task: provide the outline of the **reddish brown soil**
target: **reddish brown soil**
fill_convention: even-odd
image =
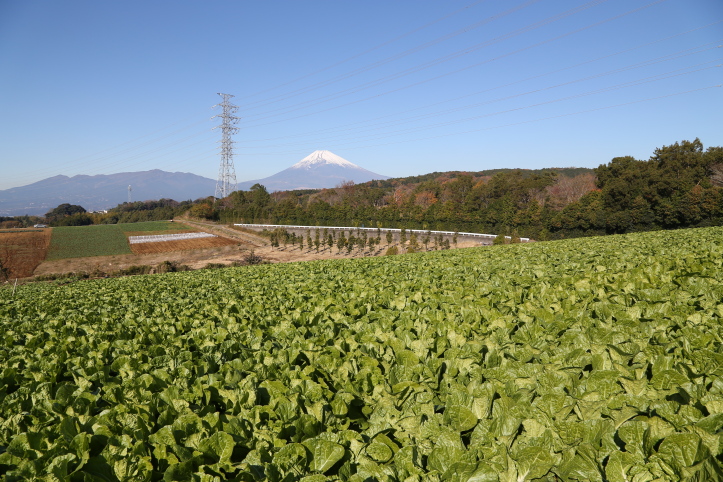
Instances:
[[[203,238],[173,241],[151,242],[130,244],[131,249],[134,254],[149,254],[200,249],[227,246],[238,244],[236,240],[220,237],[214,237],[210,238]]]
[[[50,239],[51,229],[41,229],[43,230],[24,232],[0,232],[0,260],[4,268],[9,268],[8,278],[24,278],[32,275],[36,267],[45,259],[49,245]],[[0,282],[5,281],[1,277]]]

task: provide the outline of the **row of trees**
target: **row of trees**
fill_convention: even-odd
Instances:
[[[301,252],[305,247],[309,251],[323,252],[327,250],[332,253],[335,246],[338,254],[350,254],[354,251],[359,254],[372,253],[385,247],[389,249],[398,245],[407,252],[413,252],[420,251],[424,245],[424,251],[446,249],[450,248],[450,240],[439,234],[435,234],[429,231],[420,236],[415,233],[408,234],[405,227],[396,235],[390,231],[386,231],[383,238],[381,227],[374,231],[355,229],[338,231],[325,228],[307,229],[305,235],[281,228],[277,228],[272,231],[261,232],[268,237],[272,247],[279,247],[283,245],[285,249],[290,245],[293,250],[296,246]],[[458,240],[458,236],[456,232],[452,238],[452,242],[456,247]]]

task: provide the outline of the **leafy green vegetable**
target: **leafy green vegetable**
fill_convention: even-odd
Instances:
[[[651,233],[369,259],[262,266],[91,281],[64,286],[28,285],[0,292],[0,474],[6,480],[90,480],[385,481],[446,480],[463,482],[548,480],[583,481],[723,480],[723,302],[723,228]]]

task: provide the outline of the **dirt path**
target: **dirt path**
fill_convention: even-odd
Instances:
[[[268,239],[259,235],[231,228],[230,226],[195,221],[191,221],[184,219],[182,222],[203,231],[242,241],[245,243],[258,247],[268,245]]]

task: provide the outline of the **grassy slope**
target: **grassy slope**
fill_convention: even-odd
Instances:
[[[54,456],[79,453],[78,432],[97,442],[90,452],[93,470],[134,467],[140,474],[158,471],[213,472],[255,481],[259,467],[268,474],[321,471],[341,478],[401,480],[418,473],[427,481],[446,474],[475,474],[479,480],[524,480],[555,475],[561,480],[633,480],[671,480],[695,473],[702,480],[719,480],[723,419],[723,228],[709,228],[365,259],[275,265],[85,282],[63,287],[33,285],[0,291],[0,323],[5,334],[0,356],[4,382],[14,394],[0,399],[0,446],[12,446],[0,460],[28,479],[46,468]],[[26,431],[35,431],[48,448],[23,450]]]

